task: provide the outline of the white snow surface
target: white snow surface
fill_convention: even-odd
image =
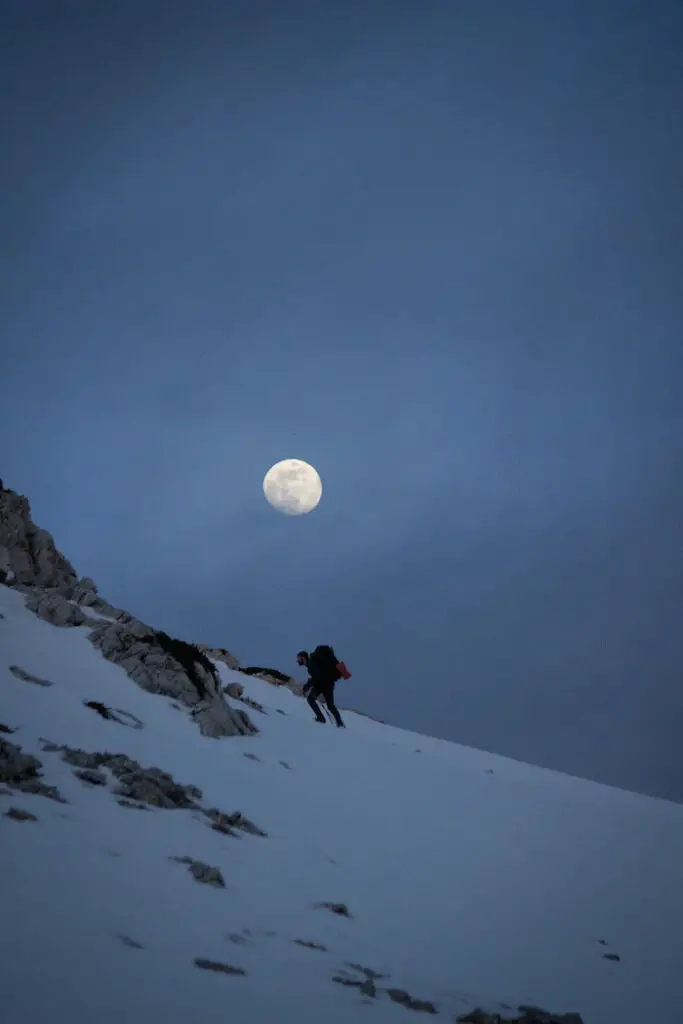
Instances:
[[[351,962],[390,976],[378,983],[435,1003],[440,1019],[451,1020],[477,1005],[513,1017],[502,1005],[534,1004],[556,1013],[575,1011],[589,1024],[636,1024],[683,1019],[683,807],[585,781],[387,726],[348,712],[346,730],[314,724],[306,703],[291,692],[217,664],[224,682],[239,681],[268,714],[247,710],[261,731],[256,737],[209,739],[167,698],[146,693],[89,644],[85,629],[56,629],[27,612],[20,595],[0,585],[0,721],[18,731],[2,737],[41,758],[45,783],[57,785],[69,804],[16,791],[0,796],[0,813],[17,806],[38,816],[37,823],[0,816],[0,1018],[4,1024],[110,1024],[224,1022],[331,1024],[424,1020],[380,991],[374,1001],[331,980],[340,971],[361,978]],[[131,809],[119,806],[112,788],[85,786],[58,754],[42,752],[41,738],[93,752],[123,753],[203,790],[203,805],[241,812],[269,834],[236,839],[214,832],[193,810]],[[172,856],[189,856],[221,869],[225,890],[198,883]],[[145,723],[140,731],[103,719],[82,703],[91,699],[131,712]],[[245,969],[245,977],[211,973],[194,966],[197,956]],[[10,664],[53,682],[49,689],[21,681],[8,671]],[[321,901],[344,902],[353,917],[346,919],[314,906]],[[340,703],[353,702],[355,679],[340,685]],[[326,951],[303,947],[296,939],[323,945]]]

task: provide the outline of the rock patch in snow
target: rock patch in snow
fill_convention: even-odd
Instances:
[[[299,939],[293,939],[294,943],[300,946],[313,950],[324,952],[328,952],[327,947],[321,944],[311,941]]]
[[[104,773],[95,769],[86,768],[84,769],[75,769],[74,774],[83,781],[91,785],[98,786],[107,786],[107,779]]]
[[[84,701],[83,704],[93,710],[104,719],[113,721],[119,724],[133,728],[140,729],[144,727],[144,723],[136,716],[129,712],[119,709],[111,708],[97,701]]]
[[[314,905],[321,909],[326,909],[338,916],[345,917],[351,919],[352,916],[348,908],[344,903],[325,902],[321,902]]]
[[[583,1024],[582,1018],[577,1013],[554,1014],[537,1007],[527,1006],[518,1006],[518,1016],[504,1018],[497,1014],[491,1014],[478,1008],[456,1018],[458,1024]]]
[[[4,816],[13,820],[20,821],[36,821],[39,819],[33,814],[20,808],[10,807],[7,812],[5,812]]]
[[[56,627],[74,627],[81,626],[86,623],[86,615],[77,604],[72,603],[61,593],[54,593],[39,591],[28,595],[25,602],[26,607],[41,619]]]
[[[212,885],[219,888],[225,888],[226,884],[222,874],[219,869],[187,856],[182,857],[172,856],[169,859],[188,866],[190,874],[200,883]]]
[[[39,759],[32,755],[23,752],[21,746],[13,744],[8,741],[0,740],[0,782],[5,782],[10,788],[35,795],[41,795],[62,803],[68,802],[60,795],[56,787],[47,785],[42,782],[42,764]]]
[[[31,683],[41,687],[47,688],[55,685],[51,681],[35,676],[16,665],[10,665],[9,670],[15,677],[23,681]]]
[[[416,999],[410,996],[408,992],[401,989],[391,988],[386,990],[387,994],[392,1001],[416,1012],[423,1012],[431,1014],[436,1014],[437,1010],[434,1004],[427,1000]]]
[[[225,699],[215,667],[208,657],[196,646],[170,637],[161,631],[157,631],[129,616],[114,622],[106,622],[90,631],[88,638],[106,659],[118,664],[134,682],[149,692],[163,694],[190,707],[203,735],[212,738],[236,735],[247,735],[258,731],[245,712],[231,707]]]
[[[247,972],[243,968],[238,968],[228,964],[210,960],[203,958],[194,958],[194,964],[201,969],[230,975],[245,976]]]

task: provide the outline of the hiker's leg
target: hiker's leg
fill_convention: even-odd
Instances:
[[[334,699],[334,683],[325,686],[324,695],[327,706],[335,721],[338,727],[343,727],[344,725],[343,721],[337,708]]]
[[[322,722],[325,723],[325,719],[317,702],[316,698],[320,695],[320,691],[313,687],[308,694],[307,698],[307,702],[313,711],[318,722]]]

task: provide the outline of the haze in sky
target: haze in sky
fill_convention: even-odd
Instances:
[[[229,649],[242,661],[296,673],[296,651],[330,642],[354,671],[338,700],[401,726],[651,794],[683,800],[681,663],[683,444],[681,392],[683,296],[683,11],[678,3],[606,3],[296,2],[4,2],[0,3],[0,99],[3,120],[0,463],[4,484],[30,496],[35,519],[107,598],[171,633]],[[309,516],[282,516],[264,501],[262,479],[270,465],[290,456],[311,462],[323,479],[323,500]]]

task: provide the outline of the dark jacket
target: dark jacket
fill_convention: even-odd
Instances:
[[[309,679],[306,685],[306,689],[316,689],[329,686],[335,683],[339,677],[339,673],[334,662],[324,660],[316,656],[316,652],[312,652],[308,658],[307,667],[309,675]]]

